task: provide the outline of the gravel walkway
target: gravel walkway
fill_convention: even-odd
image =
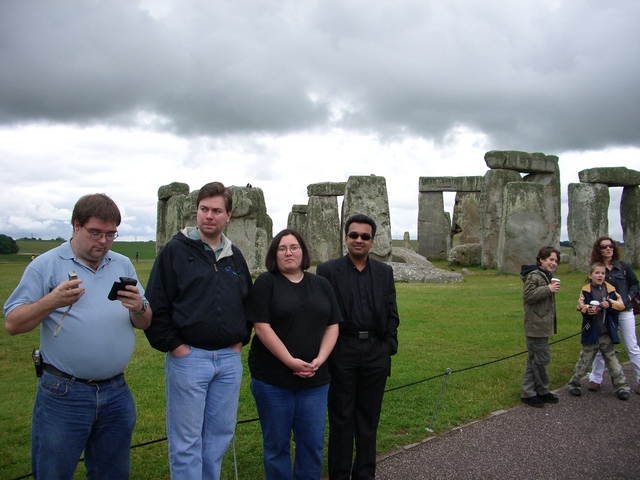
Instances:
[[[599,393],[587,391],[588,377],[583,380],[583,393],[581,397],[571,397],[566,386],[555,392],[560,401],[554,405],[547,404],[544,408],[532,408],[522,404],[505,411],[500,411],[483,419],[434,437],[380,459],[377,468],[376,480],[461,479],[560,479],[564,480],[583,479],[640,479],[640,395],[635,394],[634,374],[629,363],[622,366],[632,389],[629,401],[620,401],[615,395],[607,372]]]

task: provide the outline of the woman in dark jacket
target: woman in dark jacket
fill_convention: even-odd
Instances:
[[[613,286],[624,302],[624,310],[619,313],[618,322],[622,341],[628,354],[636,374],[636,380],[640,380],[640,348],[637,343],[635,317],[632,309],[631,300],[638,292],[639,283],[637,277],[628,263],[621,261],[619,249],[615,241],[608,236],[601,236],[593,244],[591,255],[591,264],[598,262],[605,265],[606,269],[605,281]],[[599,352],[594,361],[590,378],[589,390],[597,392],[602,382],[604,367],[604,360]],[[640,395],[640,383],[636,383],[636,393]]]

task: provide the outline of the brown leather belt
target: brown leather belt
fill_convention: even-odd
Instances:
[[[123,375],[123,372],[117,375],[108,379],[103,380],[83,379],[70,375],[58,369],[54,366],[49,364],[43,363],[43,370],[44,370],[54,375],[67,379],[73,379],[76,381],[87,384],[97,384],[102,383],[109,382],[115,379],[121,375]]]

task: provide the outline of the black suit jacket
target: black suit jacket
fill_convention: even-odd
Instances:
[[[395,354],[398,348],[397,331],[399,323],[399,317],[397,309],[395,286],[392,267],[377,260],[369,259],[369,267],[371,271],[376,332],[378,336],[388,342],[391,348],[391,355]],[[316,273],[326,278],[331,283],[336,295],[344,321],[340,325],[341,331],[347,328],[352,299],[350,292],[348,273],[349,266],[348,255],[322,263],[317,268]]]

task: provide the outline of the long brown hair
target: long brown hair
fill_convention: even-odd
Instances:
[[[605,260],[602,256],[601,251],[599,247],[602,241],[608,241],[614,246],[613,251],[613,260],[619,260],[619,255],[620,251],[615,241],[611,237],[607,236],[602,236],[597,238],[592,247],[591,256],[591,264],[596,263],[600,263],[605,264]]]

